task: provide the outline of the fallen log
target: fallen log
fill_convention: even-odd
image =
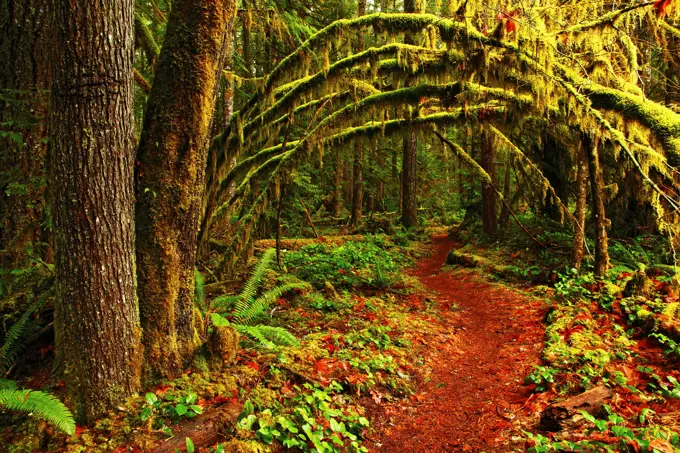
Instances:
[[[514,266],[498,264],[484,257],[454,249],[449,252],[446,263],[452,265],[458,265],[469,268],[479,268],[490,273],[502,278],[517,280],[527,280],[527,277],[522,275],[520,269]]]
[[[594,416],[599,415],[605,402],[613,395],[609,388],[603,386],[599,386],[561,402],[550,405],[541,413],[539,427],[547,431],[555,432],[576,427],[584,421],[580,411],[585,411]]]
[[[207,410],[202,414],[181,425],[171,438],[163,441],[151,450],[150,453],[174,453],[178,451],[182,452],[186,451],[186,438],[190,438],[196,451],[203,447],[213,446],[219,442],[224,440],[224,434],[229,426],[235,423],[242,410],[242,405],[239,403],[229,403],[212,410]]]

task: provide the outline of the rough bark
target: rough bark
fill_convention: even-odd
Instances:
[[[541,428],[551,431],[559,431],[563,429],[573,428],[584,421],[581,415],[581,411],[585,411],[595,416],[599,415],[603,405],[612,395],[611,390],[603,386],[599,386],[561,402],[550,405],[541,413],[540,424]]]
[[[594,274],[599,277],[605,276],[609,268],[608,239],[607,227],[608,225],[604,201],[605,194],[603,173],[599,161],[599,153],[597,144],[593,142],[589,136],[584,138],[591,184],[591,192],[593,219],[595,230],[595,253]]]
[[[577,172],[577,182],[576,207],[574,216],[577,224],[574,233],[574,240],[572,250],[572,264],[575,269],[580,270],[584,253],[585,227],[587,200],[588,164],[586,154],[587,150],[581,149],[577,150],[578,155]]]
[[[51,108],[51,191],[53,195],[54,231],[57,299],[55,305],[55,327],[57,354],[62,359],[65,380],[77,404],[77,413],[87,421],[95,420],[128,396],[139,390],[141,362],[139,318],[135,288],[133,185],[134,157],[133,65],[134,51],[134,0],[112,0],[108,2],[82,2],[75,0],[54,0],[54,14],[56,39]]]
[[[417,211],[417,136],[415,131],[409,130],[403,140],[402,147],[402,168],[401,191],[401,222],[406,228],[417,226],[418,222]],[[404,5],[404,13],[416,13],[416,5],[415,0],[405,0]],[[414,44],[414,38],[407,33],[403,41],[407,44]]]
[[[235,2],[231,0],[202,1],[198,0],[176,0],[169,18],[165,41],[158,61],[155,79],[149,98],[137,156],[136,185],[137,252],[140,307],[143,328],[147,378],[176,376],[189,363],[198,345],[193,318],[194,271],[199,221],[201,211],[209,135],[228,33],[235,15]]]
[[[186,439],[191,438],[196,451],[204,447],[213,446],[219,442],[224,440],[224,433],[231,430],[243,408],[241,403],[228,403],[216,409],[211,409],[180,426],[178,430],[174,432],[172,437],[160,443],[150,451],[153,453],[173,453],[184,450],[186,446]]]
[[[497,205],[497,195],[493,186],[482,179],[482,216],[483,232],[487,235],[495,235],[498,229],[496,209]],[[492,182],[495,181],[495,152],[492,137],[488,132],[482,130],[481,141],[481,166],[491,178]]]
[[[3,267],[17,267],[24,257],[21,253],[27,244],[37,240],[40,232],[39,221],[42,214],[43,196],[43,186],[37,182],[44,174],[43,164],[46,148],[43,140],[47,135],[46,120],[48,98],[46,94],[50,81],[50,69],[48,61],[49,15],[48,4],[41,0],[5,0],[0,6],[0,58],[3,63],[0,67],[0,121],[3,131],[16,134],[22,139],[18,141],[8,137],[0,138],[0,209],[0,250],[5,251],[0,258]],[[10,190],[13,185],[18,190]]]

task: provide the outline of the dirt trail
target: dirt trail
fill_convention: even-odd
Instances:
[[[545,312],[539,303],[524,298],[519,293],[484,282],[472,273],[460,273],[452,274],[440,271],[448,252],[457,245],[445,236],[434,238],[431,255],[410,271],[432,293],[441,312],[442,320],[453,340],[434,343],[430,347],[436,348],[429,362],[433,369],[431,379],[419,388],[419,393],[408,403],[392,406],[383,405],[372,410],[377,430],[370,446],[370,451],[391,453],[424,452],[470,452],[505,453],[521,450],[517,444],[511,445],[512,428],[530,394],[522,380],[538,361],[544,338],[542,320]],[[461,311],[452,311],[447,308],[454,305],[460,307]]]

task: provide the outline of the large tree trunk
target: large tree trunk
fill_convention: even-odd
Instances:
[[[496,212],[497,200],[497,195],[493,185],[482,180],[482,216],[483,232],[487,235],[495,235],[497,232],[497,216]],[[493,141],[490,134],[482,129],[481,142],[481,166],[491,178],[492,182],[495,181],[495,153]]]
[[[591,191],[593,218],[595,229],[595,255],[594,272],[596,276],[603,277],[607,272],[609,268],[608,240],[607,227],[608,222],[606,216],[604,201],[604,180],[602,170],[599,161],[599,153],[597,144],[589,137],[585,137],[585,151],[587,155],[588,165],[591,183]]]
[[[150,94],[137,156],[136,187],[137,250],[140,308],[144,333],[143,340],[148,378],[176,376],[188,365],[198,345],[193,317],[194,273],[198,227],[202,201],[209,134],[225,51],[226,36],[235,16],[235,2],[231,0],[178,0],[173,3],[164,44],[158,63],[154,83]]]
[[[16,140],[9,137],[0,138],[0,246],[4,253],[0,258],[0,266],[7,268],[18,267],[25,258],[23,252],[27,245],[38,240],[40,231],[39,224],[44,202],[42,192],[44,188],[39,182],[44,173],[43,164],[45,153],[44,139],[47,134],[46,116],[48,100],[46,93],[49,88],[50,70],[48,61],[49,15],[47,2],[40,0],[5,0],[0,5],[0,59],[3,63],[0,67],[0,121],[3,131],[15,134],[22,140]]]
[[[417,136],[414,130],[408,130],[403,140],[401,192],[401,222],[406,228],[418,225],[417,208]],[[415,0],[404,0],[404,13],[415,13]],[[407,44],[414,44],[414,38],[407,33],[403,41]]]
[[[587,150],[583,148],[577,150],[578,155],[577,170],[577,184],[576,207],[574,216],[576,220],[576,224],[574,234],[574,240],[572,250],[572,264],[575,269],[580,270],[582,263],[584,252],[585,226],[586,217],[587,197],[588,169],[588,163],[586,155]]]
[[[76,0],[55,0],[56,51],[51,109],[51,188],[53,199],[57,293],[55,309],[55,327],[57,354],[63,361],[64,377],[77,403],[77,413],[87,421],[93,421],[140,388],[141,359],[139,317],[135,288],[133,185],[134,157],[133,66],[134,51],[133,0],[113,0],[106,2],[83,2]]]

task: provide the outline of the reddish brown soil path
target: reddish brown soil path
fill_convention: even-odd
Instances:
[[[545,311],[541,303],[523,297],[520,293],[485,282],[473,273],[454,273],[440,272],[448,252],[457,245],[445,236],[434,238],[431,255],[419,263],[410,273],[421,281],[440,307],[442,323],[447,326],[449,339],[430,344],[434,350],[428,362],[432,368],[431,379],[419,387],[417,395],[408,402],[400,405],[371,408],[376,430],[369,448],[373,452],[397,453],[424,452],[467,452],[508,453],[512,451],[524,451],[516,430],[521,411],[531,394],[522,380],[532,371],[533,364],[538,363],[544,340],[542,321]],[[449,306],[457,306],[461,311],[450,311]]]

